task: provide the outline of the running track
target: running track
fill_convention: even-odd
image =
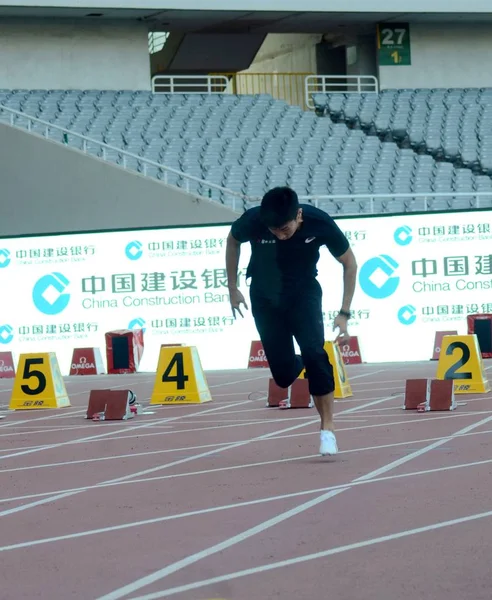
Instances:
[[[131,387],[146,406],[153,384],[153,374],[69,378],[65,379],[73,407],[56,411],[7,413],[11,383],[0,379],[0,403],[5,419],[0,421],[0,599],[83,600],[150,599],[204,600],[219,598],[229,600],[319,600],[490,600],[492,581],[489,566],[492,547],[492,395],[456,397],[461,404],[455,412],[418,414],[401,410],[405,378],[435,375],[436,362],[408,364],[348,366],[354,397],[336,402],[336,423],[340,454],[332,458],[318,456],[318,418],[315,409],[281,411],[264,407],[269,371],[259,370],[208,373],[214,401],[200,406],[148,408],[155,414],[143,415],[127,422],[94,422],[84,419],[89,389],[112,386]]]

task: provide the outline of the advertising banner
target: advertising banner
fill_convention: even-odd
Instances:
[[[250,311],[234,320],[229,302],[225,265],[225,248],[229,225],[224,225],[11,238],[0,238],[0,349],[18,355],[25,352],[56,352],[63,375],[69,374],[74,347],[99,347],[105,357],[105,333],[112,330],[143,328],[145,347],[139,371],[155,371],[161,344],[178,343],[197,346],[205,370],[242,369],[248,364],[251,341],[259,339]],[[464,335],[467,329],[467,314],[492,313],[492,211],[469,211],[335,219],[351,242],[359,267],[356,291],[352,305],[353,318],[349,323],[349,333],[358,338],[365,362],[382,362],[427,360],[431,358],[436,331],[453,329]],[[324,291],[323,305],[327,340],[333,340],[332,322],[341,305],[343,290],[343,268],[323,246],[321,253],[318,278]],[[249,243],[241,247],[239,286],[249,300],[248,285],[244,277],[250,255]]]

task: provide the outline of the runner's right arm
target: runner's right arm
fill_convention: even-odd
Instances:
[[[227,238],[226,249],[226,269],[230,301],[234,318],[236,318],[236,309],[242,317],[243,315],[240,308],[240,304],[243,304],[247,310],[248,308],[247,304],[243,295],[238,288],[238,268],[240,256],[240,248],[241,244],[251,239],[251,221],[249,212],[247,211],[233,223]]]

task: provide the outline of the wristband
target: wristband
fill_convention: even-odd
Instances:
[[[352,316],[350,311],[346,311],[342,309],[338,313],[344,316],[348,319],[352,318],[350,317]]]

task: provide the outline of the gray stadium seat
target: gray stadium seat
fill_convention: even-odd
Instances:
[[[371,194],[408,194],[408,197],[377,200],[374,205],[380,212],[402,212],[422,209],[422,201],[412,200],[411,193],[463,192],[468,195],[443,202],[429,198],[429,205],[450,208],[467,207],[473,205],[473,192],[492,191],[492,145],[488,133],[492,125],[492,90],[385,90],[378,94],[315,94],[316,115],[265,95],[152,94],[146,91],[59,90],[0,90],[0,104],[114,147],[103,152],[97,143],[86,143],[88,152],[195,192],[210,194],[199,182],[190,182],[178,174],[166,173],[164,165],[247,195],[259,197],[273,185],[290,185],[303,195],[334,195],[334,200],[323,200],[319,205],[336,214],[370,211]],[[214,189],[209,196],[220,202],[231,202],[224,193]],[[79,138],[69,136],[68,144],[81,149],[83,143]],[[362,195],[360,200],[335,199],[350,194]],[[10,114],[0,111],[1,122],[10,122]],[[157,165],[145,167],[138,157],[153,161]],[[46,126],[36,125],[33,130],[43,136]],[[61,141],[62,135],[52,131],[49,136]],[[134,154],[135,158],[124,157],[121,150]]]

